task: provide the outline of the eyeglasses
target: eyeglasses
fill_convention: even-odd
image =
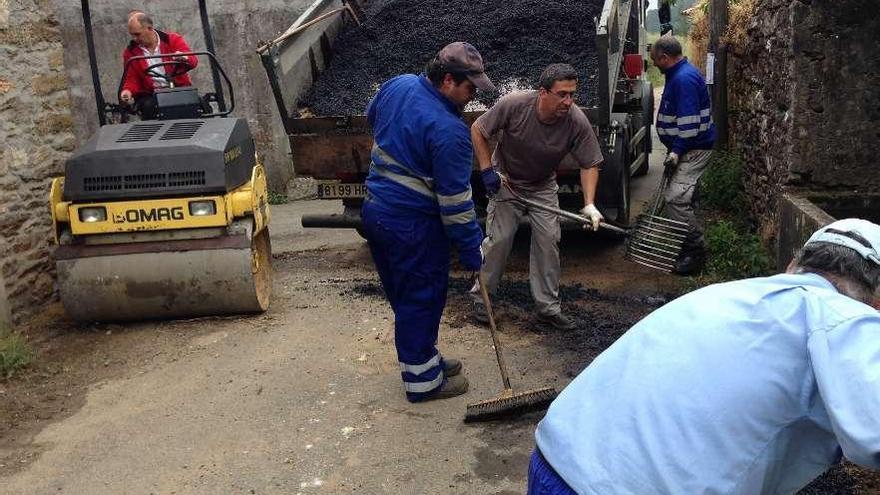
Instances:
[[[552,94],[557,97],[561,100],[565,100],[570,98],[572,101],[576,100],[578,96],[576,92],[572,92],[562,91],[555,92],[547,90],[548,93]]]

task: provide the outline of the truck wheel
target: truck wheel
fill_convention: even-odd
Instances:
[[[616,144],[614,155],[622,165],[620,168],[620,177],[618,182],[617,215],[614,220],[617,224],[624,225],[629,224],[630,208],[630,172],[628,164],[628,154],[629,144],[625,134],[623,132],[619,137]]]
[[[646,159],[632,175],[634,177],[638,177],[646,175],[649,169],[650,153],[652,148],[651,137],[651,125],[649,124],[644,126],[646,130],[646,134],[642,141],[641,150],[636,152],[644,152]],[[638,155],[632,158],[638,158]]]
[[[643,176],[648,173],[650,158],[650,154],[652,150],[652,129],[654,105],[654,97],[652,85],[649,81],[642,81],[641,114],[639,119],[635,119],[636,124],[633,135],[644,126],[646,133],[642,141],[641,151],[645,153],[646,159],[644,163],[633,173],[633,177]]]
[[[616,134],[614,148],[604,148],[603,153],[605,160],[600,176],[600,180],[597,191],[597,200],[610,222],[616,223],[627,224],[629,219],[630,187],[631,162],[629,148],[631,123],[627,114],[614,114],[616,122],[622,124],[611,131]]]

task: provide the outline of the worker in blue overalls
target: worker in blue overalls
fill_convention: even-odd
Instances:
[[[362,209],[363,228],[387,298],[395,314],[395,343],[407,400],[414,402],[453,397],[467,392],[469,382],[461,373],[461,362],[443,358],[436,348],[440,320],[446,301],[451,243],[457,247],[461,264],[469,271],[479,271],[482,264],[481,242],[484,235],[477,222],[470,184],[473,151],[468,127],[462,119],[461,110],[474,97],[476,89],[493,90],[494,86],[485,74],[481,55],[471,44],[457,41],[444,47],[428,64],[424,74],[398,76],[384,83],[366,110],[374,137],[370,171],[366,181],[367,196]]]
[[[673,272],[682,275],[694,274],[701,270],[706,258],[705,246],[702,230],[695,213],[698,183],[709,162],[715,142],[715,128],[711,114],[711,102],[705,81],[698,69],[691,65],[683,55],[681,45],[674,36],[663,36],[652,45],[651,56],[654,63],[665,75],[665,85],[657,117],[656,130],[662,144],[667,147],[668,153],[664,163],[664,175],[668,182],[664,192],[667,215],[674,220],[687,223],[689,231],[680,256],[674,263]]]

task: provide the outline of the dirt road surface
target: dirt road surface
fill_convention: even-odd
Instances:
[[[35,365],[15,379],[0,384],[0,492],[7,494],[134,494],[411,493],[522,494],[539,413],[511,421],[472,426],[461,423],[467,403],[495,396],[501,387],[488,332],[471,321],[467,273],[454,272],[440,339],[441,352],[463,360],[472,391],[459,398],[414,405],[405,401],[393,344],[393,315],[383,298],[366,245],[354,231],[304,230],[298,225],[301,214],[339,206],[309,200],[273,207],[272,237],[276,275],[271,309],[263,315],[109,325],[77,325],[65,320],[60,307],[52,308],[27,331],[41,353]],[[623,262],[617,240],[581,235],[566,236],[563,259],[565,308],[578,320],[579,329],[566,333],[540,328],[531,318],[527,282],[527,243],[519,243],[501,299],[501,327],[515,386],[523,389],[551,385],[561,390],[592,358],[675,289],[678,280]],[[635,181],[637,199],[645,196],[657,174]]]
[[[0,381],[0,492],[4,494],[496,494],[524,493],[528,461],[540,412],[504,422],[463,425],[466,404],[494,396],[501,387],[488,332],[471,321],[467,273],[452,273],[449,303],[441,326],[440,349],[445,355],[462,359],[472,388],[464,397],[415,405],[405,401],[393,344],[393,315],[383,298],[365,243],[353,231],[301,229],[300,215],[342,206],[309,200],[273,207],[272,239],[276,274],[271,309],[263,315],[115,325],[78,325],[66,320],[60,307],[52,307],[26,330],[39,353],[36,363],[11,381]],[[502,337],[515,388],[522,390],[550,385],[559,390],[632,324],[680,290],[681,280],[624,262],[621,243],[606,237],[567,234],[563,241],[563,308],[576,319],[578,329],[565,333],[542,328],[533,321],[527,283],[527,241],[517,244],[499,297]],[[879,478],[849,467],[832,471],[805,493],[878,494]],[[638,211],[658,183],[663,151],[656,150],[649,176],[633,180],[634,211]]]

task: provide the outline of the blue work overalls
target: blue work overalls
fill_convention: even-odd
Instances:
[[[386,82],[368,107],[367,114],[374,136],[370,171],[366,181],[368,194],[362,209],[363,228],[386,295],[395,315],[395,343],[407,398],[411,401],[421,401],[444,384],[443,360],[436,347],[440,320],[445,305],[450,261],[450,246],[453,242],[461,250],[479,250],[483,235],[476,219],[470,186],[472,155],[469,131],[455,105],[436,90],[424,76],[403,75]]]

